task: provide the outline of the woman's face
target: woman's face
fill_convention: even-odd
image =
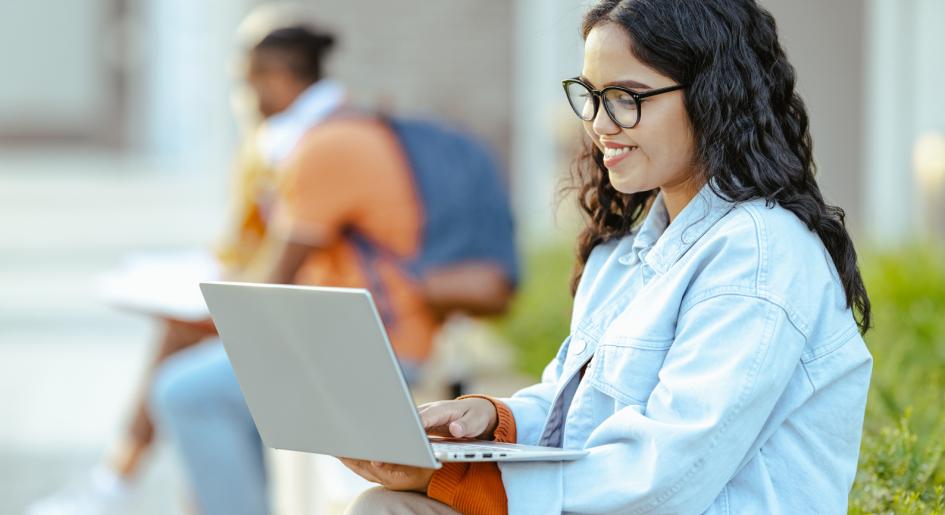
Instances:
[[[610,181],[616,190],[626,194],[662,188],[666,197],[675,190],[692,191],[694,141],[688,116],[685,109],[683,91],[678,90],[643,99],[639,123],[632,129],[622,128],[614,123],[601,105],[594,120],[583,123],[585,130],[593,141],[604,153],[604,162],[609,174]],[[674,81],[644,64],[632,54],[630,37],[620,25],[606,22],[592,29],[585,40],[582,80],[596,90],[612,85],[621,85],[638,92],[676,85]]]

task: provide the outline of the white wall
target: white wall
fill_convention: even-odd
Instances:
[[[517,0],[515,6],[515,58],[513,62],[513,87],[512,188],[517,216],[523,237],[528,244],[540,244],[556,236],[557,228],[553,206],[559,175],[559,156],[556,134],[560,129],[561,112],[568,109],[560,81],[581,73],[583,45],[580,35],[580,23],[586,8],[586,2],[576,2],[572,0]]]
[[[872,236],[880,245],[897,245],[917,236],[922,225],[921,214],[922,194],[915,182],[912,163],[913,146],[918,138],[929,131],[945,131],[945,31],[940,27],[945,15],[945,3],[940,0],[869,0],[868,16],[869,42],[864,109],[869,129],[866,134],[868,180],[866,194],[866,203],[870,208],[865,216]]]
[[[132,125],[139,128],[135,136],[136,146],[147,154],[170,164],[205,163],[212,167],[231,153],[235,139],[234,122],[231,112],[230,97],[233,74],[230,66],[235,48],[235,30],[253,0],[210,0],[195,2],[188,0],[158,0],[143,3],[139,18],[142,31],[140,61],[133,64],[137,96],[134,100],[140,117]]]
[[[0,85],[0,131],[37,132],[81,132],[84,126],[100,118],[107,109],[107,63],[105,59],[104,2],[63,2],[55,0],[28,0],[0,2],[0,59],[3,69]]]

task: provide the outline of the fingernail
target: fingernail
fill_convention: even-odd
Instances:
[[[463,436],[464,433],[464,429],[462,425],[458,422],[453,422],[450,426],[450,430],[453,435],[456,436]]]

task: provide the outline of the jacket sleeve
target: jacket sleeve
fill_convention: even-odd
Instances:
[[[511,513],[547,513],[570,512],[607,513],[702,513],[721,492],[754,443],[797,366],[806,338],[790,321],[785,311],[773,302],[754,296],[728,293],[701,300],[678,317],[675,339],[660,370],[659,381],[645,406],[630,405],[614,413],[592,431],[585,448],[590,453],[578,461],[562,463],[500,463]]]

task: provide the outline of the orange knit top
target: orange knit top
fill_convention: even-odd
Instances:
[[[485,462],[483,463],[448,463],[434,473],[428,488],[428,496],[443,503],[464,514],[475,515],[508,515],[508,503],[500,471],[496,463]],[[488,396],[470,395],[461,398],[477,397],[487,399],[495,405],[498,416],[498,424],[494,432],[494,441],[508,443],[516,443],[516,427],[512,412],[504,403]]]

